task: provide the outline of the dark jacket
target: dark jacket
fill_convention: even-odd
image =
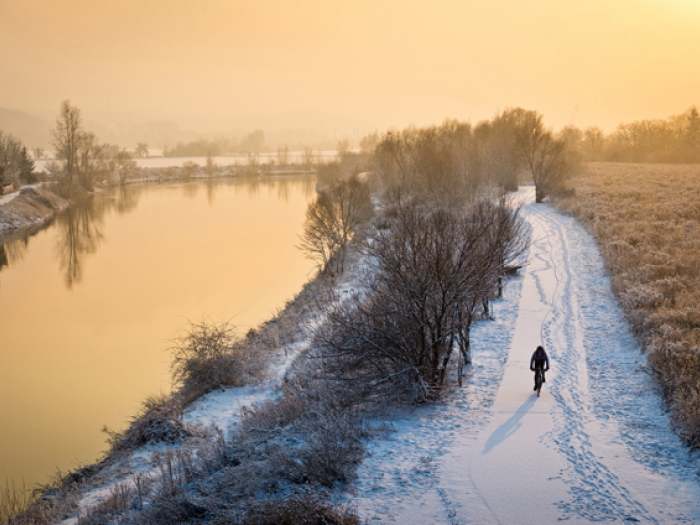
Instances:
[[[536,368],[543,368],[548,371],[549,367],[549,360],[545,350],[543,349],[540,356],[537,355],[538,351],[536,350],[531,357],[530,368],[532,371]]]

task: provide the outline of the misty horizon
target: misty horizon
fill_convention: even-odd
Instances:
[[[0,90],[0,107],[35,115],[53,124],[59,105],[66,98],[82,109],[85,123],[114,129],[162,121],[173,122],[184,131],[203,133],[309,128],[335,138],[354,138],[370,131],[437,124],[448,118],[477,123],[511,106],[541,111],[550,127],[596,125],[609,132],[623,122],[645,119],[664,119],[698,103],[700,72],[691,66],[700,56],[700,7],[687,0],[653,0],[572,4],[547,0],[530,6],[508,1],[489,4],[396,2],[339,4],[274,2],[262,4],[208,0],[204,2],[90,2],[75,0],[59,4],[38,0],[0,3],[0,42],[6,50],[0,58],[4,78]]]

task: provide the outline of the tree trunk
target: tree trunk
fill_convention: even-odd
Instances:
[[[544,189],[541,184],[536,184],[536,203],[542,203],[545,197],[546,197],[546,193]]]

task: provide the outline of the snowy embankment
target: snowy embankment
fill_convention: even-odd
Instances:
[[[370,455],[361,466],[353,500],[367,523],[433,524],[512,524],[617,521],[656,523],[700,523],[700,457],[690,454],[670,428],[660,396],[646,370],[645,361],[610,290],[609,280],[593,238],[575,221],[545,204],[534,204],[534,188],[521,190],[524,217],[533,229],[529,261],[521,276],[509,282],[503,298],[493,303],[494,320],[476,325],[473,331],[473,361],[466,386],[452,393],[444,403],[416,409],[393,422],[395,430],[388,438],[370,444]],[[543,344],[550,355],[551,368],[540,399],[533,394],[529,359],[537,344]]]
[[[0,198],[0,235],[9,234],[28,227],[40,225],[53,218],[56,213],[69,207],[69,202],[50,191],[41,188],[41,184],[22,187],[20,191],[6,195]]]
[[[352,254],[346,264],[346,272],[342,277],[328,282],[322,276],[308,283],[296,299],[290,302],[270,323],[276,325],[283,325],[272,329],[285,331],[284,339],[291,341],[275,348],[268,360],[266,378],[260,383],[247,386],[222,388],[203,396],[186,408],[183,413],[182,421],[188,428],[199,429],[194,436],[178,443],[150,443],[125,454],[118,454],[95,467],[77,491],[77,513],[83,516],[118,493],[121,487],[136,489],[138,483],[159,483],[162,479],[163,458],[180,452],[197,454],[211,446],[215,446],[221,435],[228,440],[247,409],[267,400],[273,399],[280,395],[282,382],[297,356],[307,348],[314,329],[323,321],[324,312],[316,307],[318,303],[327,300],[327,295],[332,294],[342,298],[351,296],[365,278],[366,264],[357,254]],[[79,520],[75,513],[62,519],[61,525],[76,525]]]

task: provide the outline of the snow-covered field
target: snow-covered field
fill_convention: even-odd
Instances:
[[[492,302],[493,319],[476,325],[472,332],[473,363],[465,373],[465,387],[454,387],[444,402],[395,412],[387,423],[394,430],[372,441],[347,499],[357,507],[363,523],[426,524],[547,524],[562,521],[573,524],[599,522],[700,523],[700,456],[688,453],[671,429],[658,392],[644,365],[644,358],[617,305],[594,240],[577,222],[546,204],[534,204],[534,188],[525,188],[519,193],[524,217],[533,230],[527,266],[506,284],[503,297]],[[274,395],[290,360],[308,343],[301,340],[279,354],[271,379],[263,385],[216,392],[201,399],[186,411],[187,423],[212,423],[227,431],[238,421],[243,407]],[[110,494],[116,481],[131,483],[135,474],[156,475],[153,452],[163,452],[167,446],[146,446],[105,476],[105,483],[82,494],[82,512]],[[529,359],[537,344],[543,344],[549,353],[551,368],[540,399],[533,394]],[[337,284],[339,293],[350,293],[362,280],[363,265],[359,263]]]
[[[687,452],[671,429],[659,395],[644,365],[644,358],[618,307],[594,240],[577,222],[546,204],[534,204],[534,190],[528,187],[520,192],[525,218],[532,228],[532,242],[527,267],[507,285],[503,298],[494,302],[494,320],[477,325],[473,332],[473,362],[467,387],[455,391],[445,402],[404,413],[392,423],[396,431],[370,445],[369,456],[362,465],[352,498],[364,520],[370,523],[425,524],[474,524],[587,523],[595,522],[700,523],[700,458]],[[533,394],[529,359],[538,343],[548,350],[551,368],[540,399]]]

